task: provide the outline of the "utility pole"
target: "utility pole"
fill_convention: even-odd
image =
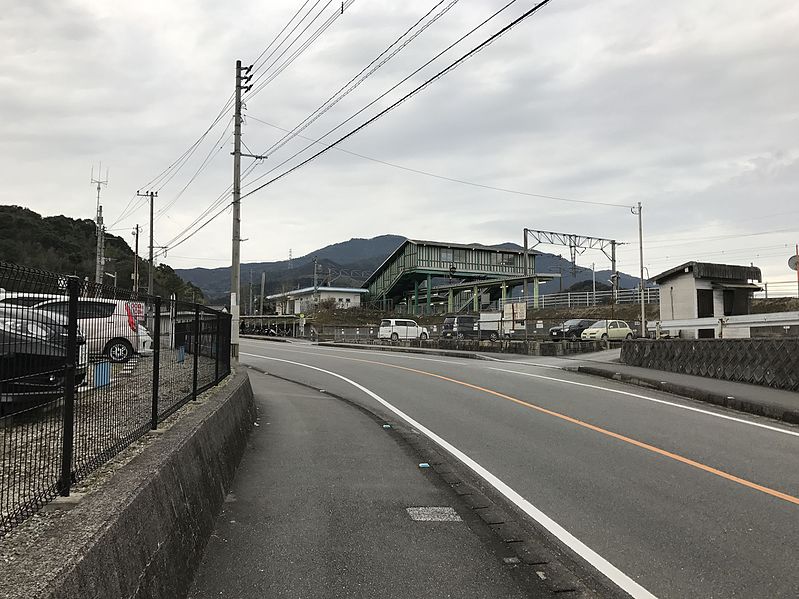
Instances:
[[[261,277],[260,300],[260,307],[259,311],[260,315],[264,315],[264,305],[265,283],[265,272],[262,271]]]
[[[637,207],[632,208],[631,210],[633,214],[638,216],[639,247],[640,269],[640,297],[641,319],[641,337],[646,337],[647,333],[646,324],[645,303],[644,296],[644,276],[642,226],[642,209],[641,202],[637,202]]]
[[[96,235],[97,239],[95,283],[99,284],[103,283],[105,260],[105,230],[103,222],[102,209],[100,202],[101,185],[108,185],[108,168],[104,181],[101,177],[101,163],[98,169],[98,177],[96,180],[93,175],[93,167],[91,174],[91,183],[96,185],[97,196],[96,211]]]
[[[595,263],[592,262],[592,305],[596,307],[596,278]]]
[[[154,258],[153,253],[154,243],[153,239],[154,207],[154,198],[158,196],[158,193],[153,191],[141,193],[138,190],[136,196],[143,197],[149,197],[150,206],[149,217],[149,254],[148,277],[148,295],[153,296]]]
[[[137,223],[132,233],[135,238],[135,248],[133,270],[133,292],[138,294],[139,290],[139,239],[140,227]]]
[[[237,60],[235,70],[234,142],[233,159],[233,178],[232,201],[233,212],[232,223],[232,257],[230,294],[231,332],[231,357],[238,358],[239,352],[240,282],[241,267],[240,263],[241,225],[240,207],[241,157],[246,156],[262,160],[264,157],[241,152],[242,94],[250,91],[252,85],[246,85],[251,79],[250,73],[252,66],[242,67],[242,62]]]
[[[249,314],[252,315],[254,311],[253,285],[253,272],[251,267],[250,269],[249,300]]]

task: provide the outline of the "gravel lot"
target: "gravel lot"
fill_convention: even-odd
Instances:
[[[153,360],[152,356],[137,358],[124,365],[113,365],[110,385],[93,387],[93,369],[90,364],[89,383],[78,389],[75,402],[73,471],[76,479],[80,480],[149,430],[151,422]],[[0,420],[0,535],[9,531],[13,524],[34,512],[56,495],[61,462],[63,398]],[[190,398],[193,384],[193,356],[187,354],[181,363],[177,351],[161,349],[159,391],[159,420]],[[215,377],[215,359],[198,356],[198,389],[213,382]]]

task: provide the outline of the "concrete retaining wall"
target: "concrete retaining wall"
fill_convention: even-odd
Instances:
[[[621,362],[629,365],[746,383],[799,392],[799,339],[667,339],[653,340],[639,339],[627,341],[622,345]]]
[[[152,443],[97,490],[87,495],[74,507],[48,524],[46,535],[5,566],[0,581],[0,596],[12,599],[108,599],[121,598],[174,599],[186,596],[192,578],[245,448],[248,434],[256,417],[251,387],[246,372],[241,372],[186,411],[170,429],[154,435]]]

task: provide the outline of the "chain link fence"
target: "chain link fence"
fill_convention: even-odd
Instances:
[[[70,487],[204,391],[218,383],[230,373],[230,315],[196,304],[139,294],[126,289],[92,283],[71,277],[0,262],[0,534],[7,532],[56,496],[69,494]]]

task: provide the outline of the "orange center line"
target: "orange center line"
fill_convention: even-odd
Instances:
[[[439,379],[479,391],[513,402],[517,404],[602,434],[693,467],[733,482],[799,506],[799,498],[747,480],[680,455],[589,423],[490,389],[448,377],[412,368],[380,362],[353,358],[348,358],[354,361],[369,363],[407,371]]]

